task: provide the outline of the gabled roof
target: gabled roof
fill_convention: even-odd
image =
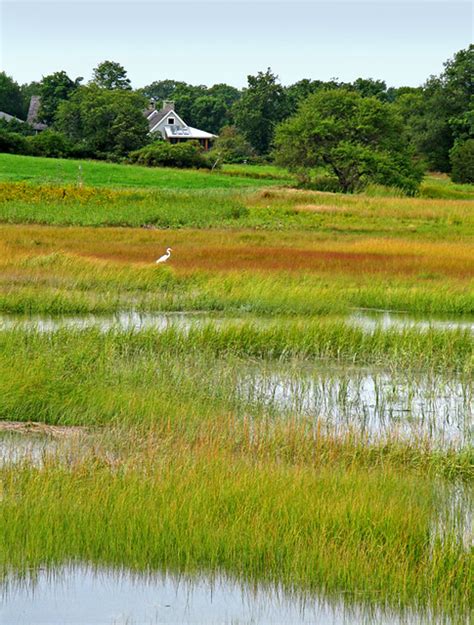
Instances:
[[[150,132],[153,132],[157,126],[161,123],[166,116],[171,115],[177,119],[181,122],[182,126],[187,127],[187,125],[179,115],[173,110],[162,110],[158,111],[154,111],[158,114],[157,117],[152,118],[152,114],[148,118],[150,126]],[[151,124],[150,122],[151,119]]]

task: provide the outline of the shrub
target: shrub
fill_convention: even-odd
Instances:
[[[341,186],[338,179],[334,176],[330,175],[319,175],[312,179],[310,183],[301,185],[303,186],[320,191],[327,192],[332,192],[334,193],[341,192]]]
[[[64,134],[53,130],[46,130],[41,133],[28,138],[30,153],[36,156],[59,158],[69,156],[71,151],[71,147],[70,143]]]
[[[172,144],[160,140],[135,151],[130,153],[129,157],[131,162],[152,167],[156,166],[160,166],[184,168],[203,168],[210,169],[212,165],[209,159],[203,154],[202,149],[197,142],[188,142],[176,144]]]
[[[9,132],[6,130],[0,128],[0,153],[23,154],[28,154],[28,144],[26,139],[24,136],[17,133]]]
[[[254,162],[255,158],[255,152],[251,145],[242,134],[240,134],[234,126],[225,126],[221,131],[219,136],[216,140],[213,148],[211,154],[214,160],[219,159],[223,162],[237,164],[247,162]]]
[[[456,143],[450,152],[450,157],[452,168],[451,179],[457,183],[474,183],[474,139],[469,139],[463,142]]]

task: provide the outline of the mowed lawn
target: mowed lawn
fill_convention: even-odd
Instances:
[[[26,181],[34,183],[63,185],[78,184],[94,186],[120,188],[187,189],[201,190],[218,188],[225,189],[266,186],[273,184],[282,184],[282,180],[269,177],[251,177],[247,175],[227,175],[218,171],[173,169],[169,168],[148,168],[143,166],[118,164],[96,161],[46,158],[4,154],[0,154],[0,181]]]

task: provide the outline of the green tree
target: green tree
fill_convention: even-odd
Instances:
[[[450,152],[450,156],[452,167],[451,177],[454,182],[463,183],[474,183],[474,139],[469,139],[463,142],[457,142]]]
[[[353,91],[339,89],[317,92],[305,100],[294,115],[279,126],[276,133],[276,160],[280,164],[299,174],[302,180],[309,180],[311,170],[317,167],[325,167],[336,177],[343,192],[353,192],[361,189],[370,182],[399,187],[410,193],[415,193],[423,174],[421,169],[415,165],[403,139],[403,128],[401,120],[390,105],[383,103],[375,97],[364,97]]]
[[[234,106],[234,112],[235,125],[259,154],[267,154],[271,146],[276,125],[289,114],[289,101],[285,90],[269,67],[266,72],[259,72],[256,76],[248,75],[248,87],[244,90],[241,98]]]
[[[0,111],[21,118],[25,119],[25,107],[24,102],[19,85],[9,76],[4,72],[0,72]]]
[[[159,81],[155,81],[139,90],[142,94],[150,100],[154,100],[158,106],[165,100],[174,99],[174,94],[178,88],[186,87],[188,83],[168,79]]]
[[[131,83],[128,77],[125,69],[120,63],[106,60],[100,63],[93,71],[93,77],[91,82],[101,88],[111,90],[131,90]]]
[[[387,86],[384,80],[377,80],[370,78],[363,78],[359,77],[351,84],[350,88],[354,89],[358,93],[364,97],[376,97],[382,101],[388,101]]]
[[[223,162],[232,163],[241,163],[255,157],[255,152],[250,144],[240,132],[233,126],[226,126],[221,129],[219,136],[216,140],[210,154],[213,159],[218,159]]]
[[[406,122],[410,132],[410,139],[417,152],[425,158],[430,169],[448,172],[451,166],[449,155],[454,143],[459,140],[463,141],[473,136],[474,128],[474,45],[458,52],[444,64],[444,69],[440,76],[431,76],[420,91],[405,94],[396,99],[395,103]]]
[[[60,103],[69,99],[72,94],[77,88],[83,78],[78,78],[74,81],[67,75],[65,71],[60,71],[43,77],[40,86],[39,94],[41,98],[41,102],[39,114],[39,119],[47,124],[52,124],[54,120],[58,107]]]
[[[142,95],[126,90],[104,90],[95,85],[90,85],[76,90],[69,101],[63,102],[58,109],[56,126],[79,148],[83,148],[86,153],[94,153],[97,157],[112,156],[123,156],[147,143],[148,125],[143,113],[146,102]]]

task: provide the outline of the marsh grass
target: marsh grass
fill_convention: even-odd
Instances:
[[[87,431],[73,454],[59,446],[36,463],[31,459],[0,467],[0,575],[30,576],[39,568],[82,563],[141,571],[159,570],[222,573],[246,580],[280,584],[288,588],[396,610],[421,610],[462,624],[468,621],[474,587],[472,557],[461,512],[450,515],[453,490],[461,479],[469,503],[473,479],[473,450],[467,435],[460,445],[440,445],[427,430],[402,437],[398,422],[373,437],[356,422],[335,428],[326,415],[284,408],[262,391],[262,380],[289,368],[299,381],[308,365],[383,368],[393,383],[375,390],[381,410],[388,395],[395,396],[397,375],[406,376],[408,397],[416,394],[416,376],[426,376],[432,387],[441,379],[458,381],[468,402],[472,392],[473,342],[469,330],[358,328],[328,315],[345,315],[355,307],[460,315],[474,312],[471,190],[430,179],[422,192],[437,199],[315,193],[266,186],[284,183],[281,172],[265,169],[216,174],[0,155],[0,221],[45,225],[0,225],[0,311],[59,314],[136,310],[217,311],[249,320],[142,331],[64,329],[52,332],[15,328],[0,332],[0,419],[82,426]],[[175,249],[170,267],[158,268],[152,262],[168,244]],[[347,385],[340,383],[335,403],[347,403]]]
[[[203,310],[235,313],[319,315],[348,313],[351,309],[361,307],[437,314],[472,314],[474,310],[474,294],[471,266],[474,262],[472,247],[465,242],[388,242],[383,239],[368,239],[364,241],[314,240],[309,233],[303,233],[297,238],[270,233],[210,231],[152,231],[129,229],[56,228],[33,226],[2,226],[0,230],[0,309],[4,312],[62,314],[92,312],[112,312],[125,309],[150,310]],[[156,267],[153,261],[168,244],[176,249],[169,267]]]
[[[343,591],[347,601],[365,601],[379,606],[408,607],[464,616],[468,613],[473,581],[470,555],[448,530],[442,540],[434,538],[433,523],[437,513],[436,480],[418,470],[406,469],[394,471],[390,463],[374,468],[322,466],[263,458],[262,453],[250,454],[225,449],[225,433],[218,440],[207,438],[191,444],[161,438],[148,440],[143,448],[124,461],[116,457],[114,461],[99,452],[69,465],[52,460],[40,470],[27,465],[1,468],[2,502],[0,509],[0,566],[3,571],[24,571],[40,565],[50,567],[81,560],[103,566],[126,566],[135,571],[159,569],[192,572],[226,572],[247,580],[274,582],[288,588],[334,595]],[[134,438],[124,440],[133,450]]]

